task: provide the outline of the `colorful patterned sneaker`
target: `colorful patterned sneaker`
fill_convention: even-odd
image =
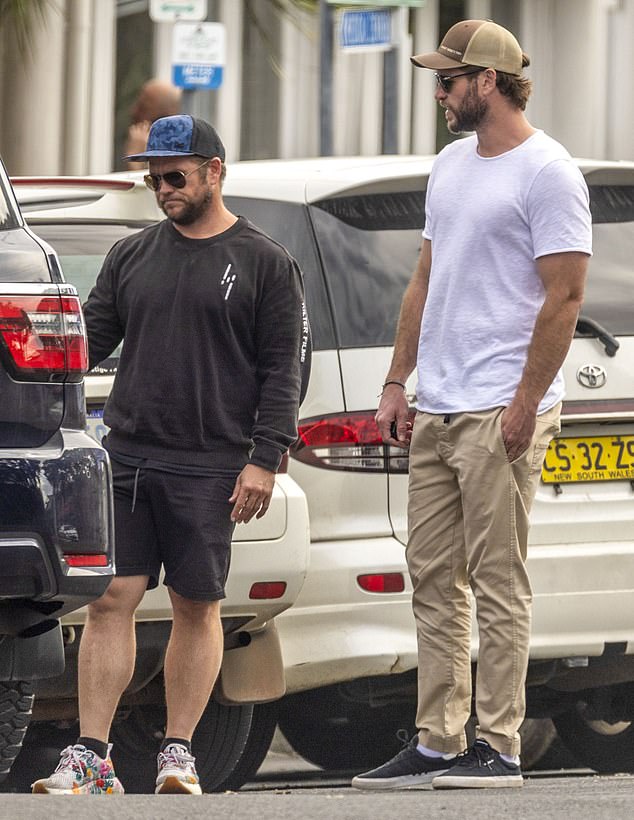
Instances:
[[[115,773],[110,757],[111,745],[108,746],[108,757],[104,760],[83,745],[77,744],[66,748],[61,752],[59,764],[52,775],[47,778],[39,780],[32,784],[32,794],[123,794],[124,790]]]
[[[436,776],[432,782],[433,789],[476,788],[492,788],[521,787],[524,783],[519,765],[504,761],[498,752],[491,747],[488,742],[482,739],[477,739],[472,747],[457,758],[456,762],[446,773]]]
[[[418,735],[414,735],[397,755],[381,766],[372,770],[354,777],[351,782],[351,786],[359,789],[370,790],[382,790],[401,789],[430,784],[434,777],[447,770],[455,761],[457,757],[443,758],[429,757],[416,750],[419,741]]]
[[[192,794],[201,795],[202,791],[195,766],[195,759],[187,750],[185,746],[174,743],[167,746],[163,751],[159,752],[157,760],[158,767],[155,794]]]

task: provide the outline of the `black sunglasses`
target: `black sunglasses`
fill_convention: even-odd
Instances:
[[[460,77],[480,73],[487,69],[483,68],[479,68],[468,71],[451,75],[442,75],[434,71],[434,73],[437,83],[445,93],[450,93],[452,87],[455,80]]]
[[[210,162],[211,158],[206,160],[198,166],[186,173],[180,170],[168,172],[164,174],[146,174],[143,178],[146,185],[149,189],[155,192],[159,190],[163,180],[169,185],[174,188],[181,189],[185,187],[187,183],[187,177]]]

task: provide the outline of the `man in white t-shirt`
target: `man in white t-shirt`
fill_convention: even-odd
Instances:
[[[560,370],[575,329],[591,247],[591,223],[586,182],[563,146],[530,125],[524,114],[532,83],[521,73],[529,61],[512,33],[491,21],[471,20],[453,25],[436,51],[411,58],[414,65],[436,70],[436,96],[452,133],[476,132],[449,145],[439,154],[429,180],[422,250],[416,270],[403,298],[393,357],[376,417],[384,442],[410,450],[408,566],[413,584],[413,604],[418,636],[418,733],[397,756],[382,766],[353,778],[352,786],[365,789],[390,789],[430,783],[436,788],[522,786],[519,729],[525,714],[525,681],[529,652],[531,589],[525,565],[530,511],[548,442],[558,430],[563,384]],[[475,743],[466,751],[465,725],[471,714],[471,592],[476,599],[479,648],[475,697],[477,724]],[[405,382],[417,366],[417,415],[412,432],[408,429]]]

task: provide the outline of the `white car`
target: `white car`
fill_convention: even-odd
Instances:
[[[219,681],[192,743],[205,791],[239,787],[252,774],[253,762],[244,750],[249,738],[256,735],[256,744],[269,743],[275,727],[275,716],[266,705],[285,693],[285,676],[275,618],[296,600],[307,573],[309,546],[309,523],[305,494],[287,472],[285,458],[276,479],[273,496],[266,516],[235,528],[231,567],[221,611],[225,637],[225,652]],[[153,196],[143,184],[120,180],[19,178],[14,181],[29,225],[39,225],[45,240],[57,250],[65,280],[74,284],[83,302],[95,280],[105,254],[114,242],[161,218]],[[157,588],[147,592],[137,612],[137,659],[135,675],[122,700],[113,726],[114,756],[117,771],[129,791],[153,789],[157,738],[164,729],[164,696],[161,676],[164,651],[171,626],[171,606],[166,587],[161,582]],[[33,726],[27,735],[26,747],[52,743],[54,725],[77,716],[76,690],[77,652],[85,610],[80,610],[62,619],[66,646],[66,670],[63,676],[37,684]],[[118,357],[117,351],[85,377],[88,429],[98,441],[104,436],[103,405],[110,391]],[[29,770],[28,751],[18,761],[11,776],[28,784],[29,777],[43,774]],[[73,743],[74,725],[65,734]]]
[[[370,766],[398,751],[397,727],[414,728],[417,653],[408,575],[405,568],[407,457],[381,445],[373,419],[381,386],[388,367],[401,298],[416,263],[423,228],[425,187],[434,157],[413,156],[246,162],[230,167],[224,192],[229,208],[247,216],[288,247],[304,270],[314,346],[310,389],[301,409],[300,439],[291,452],[290,473],[307,494],[310,514],[311,561],[307,580],[294,606],[278,618],[289,694],[281,702],[279,725],[294,747],[312,761],[331,768]],[[533,511],[528,564],[535,592],[528,690],[528,716],[553,718],[562,737],[581,763],[599,770],[634,769],[634,430],[634,163],[578,161],[590,187],[594,228],[594,250],[582,314],[565,366],[567,391],[561,435],[550,447]],[[538,756],[540,741],[528,732],[524,761]],[[415,381],[412,376],[407,387],[413,398]]]
[[[310,518],[310,563],[307,578],[293,606],[276,619],[282,644],[287,692],[279,704],[279,725],[297,752],[324,767],[364,769],[397,752],[396,728],[414,729],[417,657],[410,584],[405,564],[407,455],[382,445],[374,421],[380,387],[388,367],[401,298],[415,265],[421,241],[426,182],[434,157],[380,157],[237,163],[229,166],[223,194],[228,208],[250,218],[290,250],[304,271],[314,350],[309,390],[300,412],[300,438],[290,454],[289,473],[307,495]],[[568,389],[561,436],[551,447],[533,512],[529,564],[535,597],[528,693],[529,717],[554,717],[561,734],[583,763],[601,770],[634,768],[633,736],[634,702],[634,447],[634,313],[631,306],[634,247],[634,163],[578,161],[591,188],[595,245],[583,314],[565,366]],[[407,388],[413,399],[414,377]]]

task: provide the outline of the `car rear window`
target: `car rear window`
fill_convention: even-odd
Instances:
[[[331,295],[339,343],[343,347],[390,346],[393,342],[402,296],[416,265],[422,242],[422,230],[424,223],[425,195],[423,191],[401,191],[343,197],[321,201],[310,208],[315,233]]]
[[[77,289],[81,302],[85,302],[95,282],[105,256],[114,243],[141,230],[147,223],[136,223],[72,222],[32,220],[28,222],[36,233],[57,251],[65,281],[74,285]],[[112,372],[116,367],[119,351],[118,348],[110,358],[100,364],[100,372]]]
[[[29,220],[29,224],[35,233],[50,244],[57,252],[61,265],[65,281],[73,284],[77,289],[82,303],[85,301],[96,279],[105,256],[114,243],[136,232],[145,226],[145,223],[100,223],[43,221],[39,220]]]
[[[336,345],[329,301],[306,207],[300,204],[246,197],[228,196],[224,197],[225,204],[234,213],[245,217],[274,239],[282,244],[297,261],[302,271],[304,277],[307,309],[311,326],[312,344],[314,350],[333,349]]]
[[[317,241],[332,301],[339,344],[344,347],[364,347],[393,344],[402,296],[414,270],[421,244],[421,233],[424,223],[424,192],[396,192],[389,194],[365,195],[337,198],[318,203],[310,209]],[[631,307],[634,283],[634,185],[590,185],[591,208],[593,220],[593,249],[582,313],[598,322],[614,335],[634,335],[634,312]]]
[[[590,193],[593,222],[593,255],[589,263],[589,270],[582,313],[598,322],[614,335],[634,335],[634,311],[632,307],[634,288],[634,185],[590,185]]]

